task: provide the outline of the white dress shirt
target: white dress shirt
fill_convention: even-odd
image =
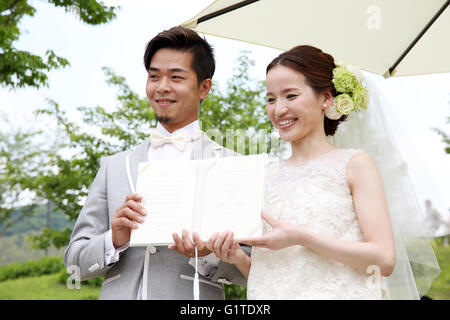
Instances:
[[[187,148],[183,151],[179,151],[173,147],[170,143],[154,148],[150,145],[148,148],[148,157],[147,161],[152,162],[157,161],[180,160],[189,160],[193,151],[194,146],[194,142],[192,141],[187,143]],[[119,261],[119,253],[125,250],[129,247],[129,242],[126,244],[116,249],[113,244],[112,239],[112,232],[110,228],[107,233],[105,239],[105,266]],[[184,127],[177,130],[172,133],[168,131],[158,122],[156,130],[169,136],[182,132],[188,134],[188,136],[194,139],[200,136],[197,134],[200,132],[199,121],[197,120]]]

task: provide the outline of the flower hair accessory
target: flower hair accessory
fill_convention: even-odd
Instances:
[[[359,68],[347,64],[347,65],[342,64],[333,69],[333,77],[332,81],[335,87],[337,94],[332,105],[325,110],[326,117],[332,120],[336,120],[344,115],[348,115],[353,111],[358,112],[362,109],[366,109],[369,101],[368,91],[362,84],[364,77]]]

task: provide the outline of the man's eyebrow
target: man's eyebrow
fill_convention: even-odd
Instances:
[[[183,73],[187,73],[187,70],[186,70],[182,68],[172,68],[167,70],[171,71],[170,72],[174,73],[178,73],[182,72]],[[148,70],[149,71],[158,72],[161,70],[158,68],[152,67],[150,66]]]
[[[178,72],[187,73],[187,70],[180,68],[174,68],[172,69],[168,69],[172,72]]]

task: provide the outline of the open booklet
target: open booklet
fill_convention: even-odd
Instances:
[[[203,241],[207,241],[214,232],[233,231],[235,238],[251,236],[257,236],[262,234],[262,222],[260,214],[263,200],[265,170],[267,162],[267,154],[255,155],[180,161],[164,162],[140,163],[139,167],[136,192],[143,196],[142,205],[147,209],[147,215],[144,222],[136,229],[131,231],[130,246],[166,245],[174,242],[172,234],[177,232],[180,236],[182,229],[187,229],[190,233],[197,232]]]

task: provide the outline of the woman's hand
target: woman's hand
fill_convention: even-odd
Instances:
[[[259,237],[252,237],[239,239],[239,242],[252,246],[267,248],[273,250],[278,250],[294,245],[299,244],[298,240],[301,233],[304,229],[303,228],[284,221],[279,220],[261,211],[262,218],[272,227],[271,231]]]
[[[206,248],[214,252],[217,257],[218,258],[225,262],[233,264],[238,264],[248,257],[244,251],[241,248],[238,242],[234,238],[234,234],[228,231],[221,233],[217,232],[212,235],[206,244]]]

